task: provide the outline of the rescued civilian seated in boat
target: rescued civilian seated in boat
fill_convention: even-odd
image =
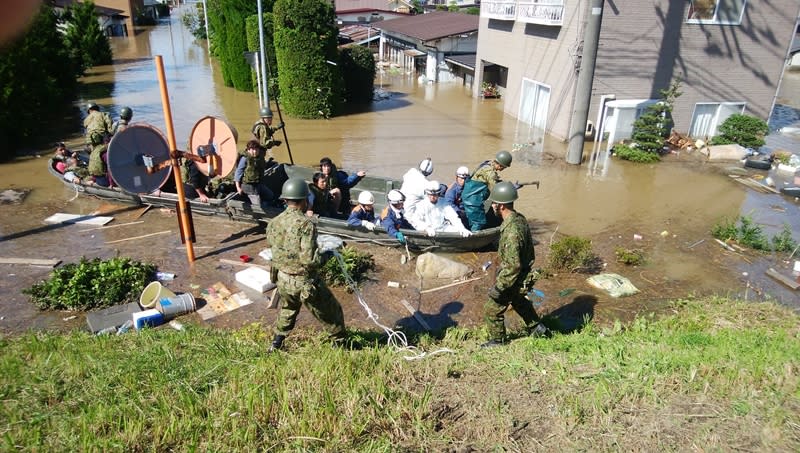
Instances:
[[[68,157],[65,163],[66,165],[63,178],[70,182],[78,184],[82,183],[86,185],[94,185],[94,180],[90,177],[88,169],[82,165],[80,161],[75,157]]]
[[[440,185],[437,181],[429,181],[425,189],[426,200],[420,201],[417,206],[413,214],[409,216],[409,221],[417,231],[425,231],[429,237],[433,237],[440,232],[458,232],[463,237],[468,237],[473,233],[464,227],[458,215],[452,207],[442,198],[444,185]]]
[[[276,200],[274,194],[263,181],[265,171],[267,167],[266,154],[266,149],[256,140],[251,140],[247,143],[245,151],[239,159],[236,170],[234,174],[234,180],[237,192],[241,195],[247,195],[247,197],[253,205],[266,206],[270,206],[274,204]]]
[[[347,224],[353,227],[363,227],[372,232],[376,226],[376,220],[374,210],[374,197],[370,191],[362,191],[358,197],[358,205],[353,208],[348,218]]]
[[[404,174],[402,184],[400,190],[405,197],[404,208],[407,215],[412,215],[417,203],[424,199],[425,193],[425,188],[428,181],[427,177],[432,174],[434,166],[430,157],[422,160],[416,168],[411,168]]]
[[[380,219],[381,226],[386,230],[389,237],[398,240],[400,244],[406,244],[406,239],[400,229],[414,229],[405,217],[404,208],[405,197],[399,190],[393,189],[387,195],[387,200],[389,203],[384,209],[381,214]]]
[[[311,216],[315,215],[327,217],[333,217],[335,213],[333,198],[327,186],[328,180],[321,172],[315,172],[312,178],[312,183],[308,184],[309,188],[308,203],[306,215]]]
[[[327,187],[332,197],[333,201],[334,212],[348,214],[350,205],[350,189],[360,182],[367,173],[363,170],[358,170],[354,175],[349,175],[345,172],[338,169],[329,157],[325,157],[320,160],[320,172],[324,175],[327,180]]]
[[[445,201],[454,209],[461,219],[464,226],[468,228],[469,224],[464,209],[462,198],[462,193],[465,183],[470,177],[469,169],[465,166],[460,166],[456,172],[456,180],[450,185],[445,194]]]

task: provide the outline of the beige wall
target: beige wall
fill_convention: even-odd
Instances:
[[[657,98],[659,89],[666,88],[675,74],[683,74],[685,81],[674,112],[677,130],[688,131],[695,102],[743,101],[747,103],[746,113],[766,119],[770,112],[800,6],[797,0],[748,0],[741,25],[698,25],[685,23],[689,1],[652,0],[646,2],[632,1],[605,3],[589,119],[595,121],[601,95],[614,94],[617,99]],[[508,68],[507,88],[503,94],[504,112],[517,117],[522,77],[551,86],[551,94],[547,129],[553,135],[562,139],[567,136],[573,104],[579,49],[588,0],[567,0],[563,26],[559,27],[491,20],[481,17],[474,92],[477,97],[483,74],[482,59]]]

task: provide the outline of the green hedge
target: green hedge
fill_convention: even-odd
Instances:
[[[338,112],[341,102],[342,80],[337,66],[329,64],[338,60],[337,43],[338,30],[334,26],[334,9],[330,2],[323,0],[278,0],[274,7],[274,43],[276,51],[282,105],[287,113],[293,116],[307,118],[331,117]]]
[[[247,47],[245,29],[245,19],[249,16],[257,13],[257,3],[251,0],[212,0],[208,5],[208,15],[211,32],[214,52],[219,57],[223,81],[226,86],[232,86],[238,90],[245,91],[253,91],[253,85],[250,73],[251,69],[244,56]]]
[[[270,11],[263,14],[265,51],[266,53],[267,65],[266,69],[270,75],[269,90],[269,95],[270,99],[275,99],[278,94],[277,60],[275,54],[274,40],[273,15]],[[245,22],[247,46],[248,50],[258,52],[260,49],[258,14],[247,17]],[[251,70],[251,76],[254,88],[257,86],[256,70]]]
[[[376,67],[374,57],[371,50],[366,47],[358,46],[350,46],[341,51],[339,62],[339,66],[343,79],[345,101],[350,104],[363,104],[370,103],[373,98],[374,80],[376,72]]]

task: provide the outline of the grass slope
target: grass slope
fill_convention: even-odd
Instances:
[[[798,315],[773,304],[748,304],[717,298],[676,302],[674,314],[660,319],[640,318],[628,326],[600,329],[590,324],[580,332],[547,339],[519,339],[504,347],[480,350],[481,332],[452,329],[442,339],[422,338],[418,346],[427,351],[446,346],[456,352],[406,362],[398,352],[383,346],[356,351],[333,349],[316,336],[299,332],[290,338],[290,353],[267,354],[268,336],[258,324],[233,332],[197,328],[178,331],[163,329],[106,337],[36,333],[0,339],[0,450],[51,451],[120,450],[133,451],[197,450],[208,451],[313,451],[628,450],[768,450],[797,451],[800,447],[800,395],[798,385],[800,348]]]

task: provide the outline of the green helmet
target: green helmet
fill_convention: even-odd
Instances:
[[[120,111],[119,115],[122,120],[129,121],[132,117],[133,113],[131,108],[127,107],[123,107]]]
[[[495,161],[505,167],[510,167],[512,162],[512,154],[507,151],[503,150],[498,152],[495,157]]]
[[[301,178],[290,178],[282,186],[281,198],[287,200],[301,200],[306,199],[309,194],[308,184]]]
[[[95,110],[99,110],[99,106],[94,101],[90,101],[87,105],[87,111]]]
[[[260,117],[265,118],[271,118],[273,117],[273,113],[269,107],[268,106],[260,109]]]
[[[491,193],[489,198],[493,203],[504,204],[512,203],[519,198],[517,190],[511,182],[504,181],[496,184]]]

